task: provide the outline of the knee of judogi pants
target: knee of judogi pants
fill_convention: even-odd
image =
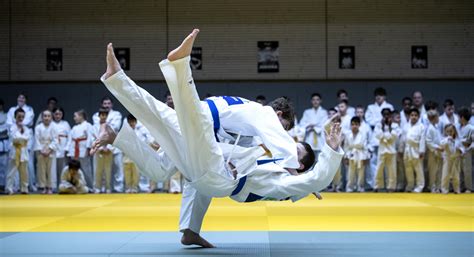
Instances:
[[[415,172],[416,178],[416,185],[415,187],[421,190],[424,188],[425,180],[423,168],[423,159],[413,159],[413,167]]]
[[[459,158],[455,160],[454,160],[452,165],[452,179],[453,189],[455,192],[459,192],[460,190],[460,176],[461,162]]]
[[[396,158],[396,154],[388,154],[386,161],[387,171],[388,182],[387,189],[394,190],[396,189],[397,181],[397,177]]]
[[[123,192],[124,183],[123,164],[123,154],[121,153],[116,153],[118,154],[113,154],[113,165],[112,169],[113,177],[113,188],[115,192]]]
[[[415,180],[414,173],[413,160],[408,158],[406,158],[404,159],[405,171],[405,177],[407,181],[406,190],[407,191],[412,191],[414,188]]]
[[[28,192],[28,185],[29,181],[28,176],[29,176],[28,171],[28,163],[26,162],[20,162],[20,164],[18,168],[20,175],[20,188],[21,192]]]
[[[205,213],[206,213],[209,206],[212,198],[201,194],[186,182],[185,183],[183,189],[182,202],[180,211],[179,228],[182,233],[184,229],[189,229],[196,233],[200,233],[201,228]]]
[[[346,192],[353,192],[351,191],[355,190],[356,176],[357,176],[356,171],[357,173],[356,166],[357,161],[349,160],[348,171],[348,176],[346,188]]]
[[[91,158],[89,157],[85,157],[83,158],[79,158],[79,160],[81,164],[81,168],[83,172],[85,180],[86,180],[87,187],[92,188],[93,188],[93,173],[92,169]]]
[[[88,193],[89,190],[87,186],[84,186],[80,187],[76,187],[76,190],[78,194],[84,194]]]
[[[381,189],[385,187],[385,185],[384,170],[386,165],[387,159],[387,154],[383,154],[378,157],[377,165],[377,169],[375,180],[375,185],[374,189]]]
[[[73,189],[73,186],[67,186],[63,184],[60,184],[59,187],[58,192],[61,194],[70,194],[75,193]]]
[[[466,190],[468,190],[472,191],[472,154],[469,150],[462,158],[462,170],[464,181],[464,186]]]
[[[5,186],[6,184],[6,180],[8,169],[8,152],[0,152],[0,186]]]

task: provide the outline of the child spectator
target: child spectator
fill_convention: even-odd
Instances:
[[[56,129],[54,125],[52,125],[52,114],[50,110],[46,110],[41,113],[42,118],[41,122],[36,125],[35,130],[35,139],[34,150],[36,154],[37,160],[37,183],[38,187],[43,189],[43,194],[52,194],[53,182],[53,170],[56,170],[56,151],[58,148],[58,138]]]
[[[113,147],[110,145],[105,145],[107,146],[100,147],[94,156],[95,162],[95,174],[94,193],[100,193],[102,190],[104,182],[105,184],[105,193],[109,194],[112,192],[111,187],[112,166],[113,160]],[[102,125],[107,123],[107,117],[109,113],[108,109],[100,108],[98,112],[99,123],[94,124],[93,129],[93,141],[99,137],[99,132]],[[105,176],[105,182],[103,179]]]
[[[84,194],[88,193],[89,189],[86,185],[86,181],[85,181],[83,172],[81,170],[81,163],[77,160],[73,159],[69,161],[67,166],[63,170],[61,176],[61,182],[59,188],[59,194]]]
[[[460,123],[460,140],[462,145],[461,166],[461,172],[463,175],[464,189],[466,193],[471,193],[472,189],[472,152],[474,148],[474,127],[468,123],[471,117],[470,109],[469,111],[467,108],[463,108],[459,111]]]
[[[426,133],[427,159],[427,165],[429,177],[428,182],[428,186],[432,194],[433,193],[439,193],[441,189],[441,173],[443,149],[441,145],[442,136],[441,131],[439,127],[439,113],[435,110],[427,110],[427,116],[429,123]]]
[[[423,169],[423,161],[425,150],[425,126],[419,121],[420,117],[420,113],[418,109],[414,108],[410,110],[410,122],[406,126],[403,133],[404,141],[403,139],[404,147],[404,157],[405,175],[407,183],[405,191],[418,193],[422,192],[425,184],[425,181]]]
[[[359,117],[353,117],[351,120],[351,132],[346,133],[344,141],[344,146],[346,154],[346,158],[348,161],[348,182],[346,186],[346,192],[352,192],[356,190],[360,192],[365,192],[365,177],[364,175],[367,158],[367,141],[366,134],[359,130],[361,121]]]
[[[57,187],[59,187],[62,170],[63,170],[67,163],[66,160],[66,155],[68,139],[71,129],[71,128],[68,122],[64,120],[64,109],[58,107],[53,110],[53,123],[56,129],[57,134],[58,146],[56,153],[56,169]]]
[[[443,164],[442,168],[441,191],[444,195],[445,194],[449,193],[449,186],[452,179],[452,183],[453,189],[456,194],[460,193],[460,164],[461,144],[457,135],[457,131],[454,124],[447,124],[444,129],[445,133],[444,137],[441,142],[441,146],[443,147]]]

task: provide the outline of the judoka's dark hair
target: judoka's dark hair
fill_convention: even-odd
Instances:
[[[353,118],[352,116],[350,123],[353,124],[351,123],[355,123],[359,125],[360,125],[361,121],[359,117],[355,116]]]
[[[427,111],[430,110],[437,110],[439,105],[437,102],[430,100],[425,103],[425,108]]]
[[[418,113],[417,114],[419,117],[420,115],[420,111],[416,108],[411,108],[409,112],[410,116],[412,112]]]
[[[374,96],[386,96],[387,94],[385,89],[381,87],[379,87],[375,89],[374,92]]]
[[[315,161],[315,155],[311,147],[308,143],[304,142],[298,142],[301,143],[303,145],[307,153],[300,161],[304,166],[303,169],[297,169],[297,172],[300,173],[304,172],[308,170],[314,165]]]
[[[462,107],[458,110],[458,114],[460,118],[464,118],[465,120],[469,121],[471,117],[471,112],[466,107]]]
[[[74,159],[70,159],[72,160],[69,160],[68,164],[68,168],[70,169],[79,170],[81,167],[81,165],[79,161]]]
[[[14,115],[15,119],[17,115],[19,113],[24,113],[25,115],[25,111],[21,108],[17,108],[19,109],[15,110]]]
[[[99,108],[98,112],[99,116],[101,114],[107,114],[108,116],[109,111],[106,109],[101,107],[102,108]]]
[[[56,107],[52,110],[53,116],[55,112],[59,110],[63,115],[62,120],[66,119],[65,118],[65,113],[63,108],[61,107]]]
[[[136,117],[132,114],[131,113],[127,116],[127,120],[128,122],[133,121],[137,121]]]
[[[281,111],[282,113],[282,118],[288,121],[289,123],[289,127],[284,129],[288,130],[292,129],[294,127],[295,119],[295,115],[294,108],[292,104],[287,97],[281,97],[276,99],[269,103],[269,107],[270,105],[275,111]]]

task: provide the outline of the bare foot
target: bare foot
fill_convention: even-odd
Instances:
[[[203,238],[198,234],[194,232],[189,229],[185,229],[183,233],[183,235],[181,239],[181,243],[184,245],[198,245],[203,247],[204,248],[214,248],[216,247]]]
[[[105,123],[101,125],[99,134],[98,138],[94,141],[90,151],[90,155],[92,155],[96,152],[97,152],[100,147],[113,143],[116,137],[116,133],[113,128],[109,125]]]
[[[199,32],[199,29],[194,29],[183,41],[180,46],[173,50],[168,54],[167,59],[170,61],[174,61],[185,57],[190,55],[192,50],[193,44],[196,37]]]
[[[106,55],[107,68],[105,73],[104,76],[105,79],[109,78],[111,76],[121,70],[121,67],[118,61],[115,56],[113,47],[112,43],[109,43],[107,46],[107,57]]]

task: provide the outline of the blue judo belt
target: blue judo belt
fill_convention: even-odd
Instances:
[[[217,108],[215,104],[212,100],[208,99],[204,100],[206,101],[208,105],[212,115],[213,121],[213,125],[216,141],[219,142],[219,140],[217,134],[220,127],[219,113]]]

